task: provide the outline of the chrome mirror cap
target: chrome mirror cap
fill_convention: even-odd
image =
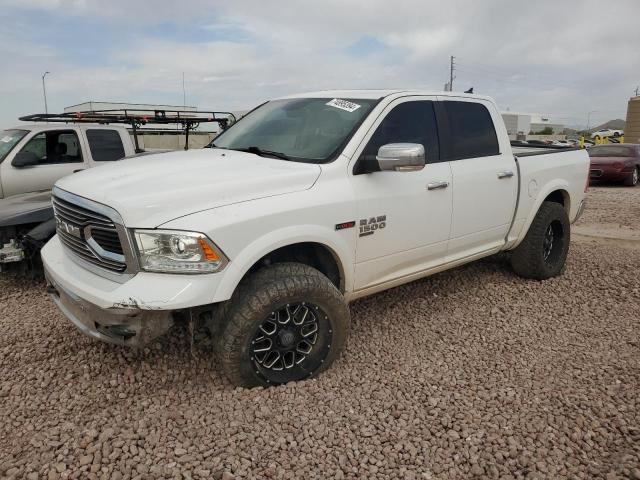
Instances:
[[[415,171],[423,169],[425,165],[425,150],[423,145],[412,143],[394,143],[381,146],[376,157],[379,167],[381,171]]]

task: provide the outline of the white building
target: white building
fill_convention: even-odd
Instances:
[[[564,129],[564,125],[551,122],[548,117],[537,113],[527,113],[506,111],[501,113],[508,133],[513,140],[519,135],[524,135],[535,134],[542,131],[546,128],[551,128],[553,134],[562,134]]]

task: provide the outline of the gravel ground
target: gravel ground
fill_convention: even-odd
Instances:
[[[590,187],[587,208],[582,217],[577,223],[578,231],[587,228],[600,228],[604,231],[609,230],[615,231],[616,229],[629,230],[636,234],[640,234],[640,187],[625,187],[617,185],[605,185],[596,187]]]
[[[39,284],[0,280],[0,418],[0,475],[4,478],[198,478],[363,478],[412,479],[511,478],[640,479],[640,278],[640,251],[607,244],[573,243],[564,276],[544,282],[523,281],[512,274],[503,256],[495,257],[367,298],[352,304],[353,330],[346,354],[318,379],[275,388],[246,390],[230,386],[210,359],[209,347],[198,331],[194,343],[184,327],[147,350],[133,351],[98,343],[82,336],[56,311]],[[582,226],[604,219],[639,228],[638,196],[627,202],[628,189],[593,189]]]

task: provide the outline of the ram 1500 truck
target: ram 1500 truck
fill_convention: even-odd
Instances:
[[[473,95],[411,91],[325,91],[281,98],[262,104],[216,138],[209,149],[152,156],[77,174],[59,181],[52,192],[58,233],[41,251],[52,298],[77,329],[97,339],[124,345],[141,345],[166,332],[177,318],[201,318],[212,332],[219,363],[232,383],[245,386],[278,384],[312,377],[328,367],[343,350],[350,327],[349,301],[503,251],[511,251],[511,265],[519,276],[541,280],[561,274],[569,248],[570,225],[583,211],[589,167],[586,151],[533,149],[514,156],[500,113],[491,99]]]

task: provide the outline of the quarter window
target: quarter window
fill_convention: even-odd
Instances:
[[[92,157],[94,161],[114,161],[123,158],[125,155],[124,147],[119,132],[114,130],[102,129],[88,129],[86,132]]]
[[[30,152],[36,155],[38,159],[38,164],[54,164],[81,163],[83,160],[78,137],[75,131],[49,131],[39,133],[29,140],[25,146],[21,149],[21,152]]]
[[[448,142],[445,156],[447,160],[452,160],[499,155],[498,141],[494,125],[489,112],[485,106],[479,103],[472,102],[442,101],[449,129]]]
[[[438,135],[433,101],[408,101],[400,104],[393,108],[382,121],[367,144],[356,166],[355,174],[379,170],[376,159],[379,148],[384,145],[391,143],[414,143],[424,145],[427,163],[439,162],[440,157]]]

